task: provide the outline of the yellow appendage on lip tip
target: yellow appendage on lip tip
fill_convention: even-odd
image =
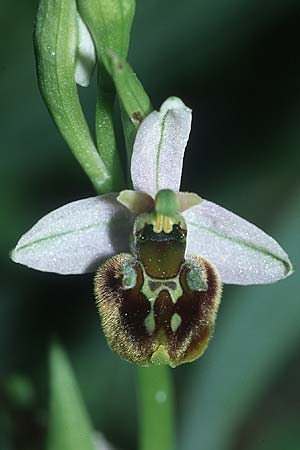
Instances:
[[[152,364],[161,365],[169,365],[171,361],[170,362],[170,357],[164,345],[161,344],[153,353],[151,357],[151,362]]]

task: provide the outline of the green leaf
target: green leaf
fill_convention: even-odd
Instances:
[[[62,135],[84,170],[92,182],[97,192],[106,192],[111,190],[112,182],[111,176],[99,155],[91,137],[90,132],[82,111],[75,81],[77,38],[77,13],[75,0],[41,0],[38,11],[35,32],[35,44],[38,79],[41,93],[52,117]]]
[[[50,412],[47,450],[96,450],[92,438],[92,427],[70,364],[63,350],[57,343],[53,343],[50,350]]]

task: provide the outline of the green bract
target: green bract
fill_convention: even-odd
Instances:
[[[35,45],[37,65],[37,71],[40,89],[43,97],[51,115],[63,137],[88,176],[92,181],[97,192],[104,192],[112,189],[112,177],[98,153],[93,141],[81,108],[75,80],[75,75],[77,62],[78,34],[78,16],[75,0],[41,0],[38,11],[35,32]]]
[[[127,57],[131,27],[135,9],[135,0],[77,0],[79,10],[91,33],[95,44],[98,60],[97,92],[96,107],[95,128],[98,151],[110,172],[114,174],[114,178],[115,182],[113,188],[117,190],[123,187],[123,176],[114,133],[113,117],[115,97],[115,87],[108,66],[107,51],[113,51],[125,58]],[[127,121],[127,117],[122,120]]]
[[[88,27],[93,37],[97,51],[98,58],[106,64],[106,50],[111,49],[126,59],[129,43],[130,32],[135,10],[135,0],[77,0],[78,8],[81,15]]]
[[[108,69],[113,79],[122,105],[135,128],[138,128],[141,123],[153,109],[150,100],[138,78],[129,65],[129,64],[118,55],[112,51],[107,51],[108,65]]]

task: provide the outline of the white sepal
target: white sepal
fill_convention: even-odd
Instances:
[[[257,227],[231,212],[211,202],[205,200],[201,203],[183,212],[188,227],[187,246],[187,253],[203,256],[212,262],[217,268],[220,273],[222,282],[230,284],[238,284],[243,285],[273,283],[290,275],[293,271],[291,263],[286,253],[275,240]]]
[[[131,166],[131,174],[133,185],[135,190],[145,192],[154,197],[157,192],[162,189],[171,189],[179,192],[184,154],[185,149],[189,136],[191,126],[192,112],[181,100],[175,97],[171,97],[163,103],[159,112],[155,111],[148,115],[139,127],[136,138],[134,143]]]
[[[63,274],[78,274],[95,271],[98,266],[106,259],[118,253],[128,251],[129,245],[129,237],[131,232],[134,215],[116,200],[117,194],[106,194],[101,196],[93,197],[69,203],[53,211],[42,218],[25,234],[21,238],[11,255],[13,261],[38,270]]]

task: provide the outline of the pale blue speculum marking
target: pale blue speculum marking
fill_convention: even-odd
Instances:
[[[128,262],[124,264],[123,263],[122,272],[123,278],[122,276],[123,285],[125,289],[130,289],[134,287],[135,287],[137,280],[137,275],[136,271],[134,267],[135,262],[133,260],[132,262]]]
[[[187,278],[186,281],[188,286],[191,291],[206,291],[208,288],[203,272],[203,270],[199,265],[194,263],[193,260],[189,260],[189,263],[190,269],[187,274]]]

